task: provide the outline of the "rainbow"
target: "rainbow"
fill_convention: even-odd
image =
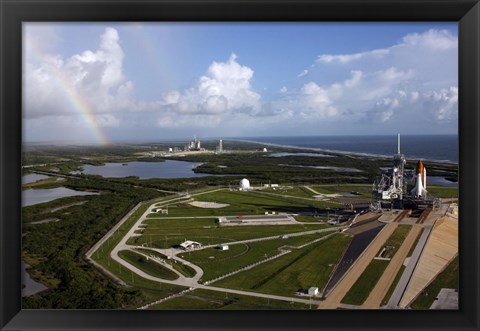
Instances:
[[[58,85],[64,93],[72,107],[74,107],[82,117],[84,121],[89,127],[91,129],[97,143],[101,145],[107,145],[111,143],[105,133],[102,131],[95,118],[95,115],[92,108],[87,101],[72,85],[69,80],[64,78],[59,71],[54,68],[51,72],[52,72],[59,83]]]
[[[32,40],[23,39],[29,42],[28,43],[30,53],[27,55],[33,55],[40,63],[44,64],[49,73],[53,76],[60,91],[62,91],[69,103],[77,112],[91,130],[96,142],[101,145],[107,145],[111,143],[108,138],[96,121],[93,109],[85,97],[80,94],[69,79],[65,78],[55,67],[47,62],[43,61],[43,55],[39,48]],[[27,59],[26,54],[24,54],[24,61]],[[24,47],[25,52],[28,47]]]
[[[160,79],[163,89],[170,90],[176,89],[170,77],[173,77],[171,70],[163,59],[165,58],[162,51],[158,47],[163,44],[158,41],[160,37],[163,41],[172,42],[170,35],[166,31],[171,23],[143,23],[140,27],[127,29],[125,30],[136,43],[143,51],[144,60],[148,61],[149,67],[153,69]],[[158,32],[159,24],[164,33],[159,37]],[[156,31],[153,27],[157,27]]]

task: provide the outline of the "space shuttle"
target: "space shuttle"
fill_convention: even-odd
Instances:
[[[416,198],[426,198],[428,193],[426,189],[426,169],[423,164],[421,160],[419,160],[416,167],[416,182],[414,187],[411,191],[411,194]]]

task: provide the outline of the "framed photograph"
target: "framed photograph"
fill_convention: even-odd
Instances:
[[[44,1],[24,2],[0,0],[2,13],[1,34],[1,226],[0,323],[2,330],[79,329],[222,329],[415,329],[478,330],[479,200],[479,31],[480,8],[477,1],[246,1]]]

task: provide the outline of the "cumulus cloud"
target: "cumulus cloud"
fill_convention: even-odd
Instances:
[[[235,54],[231,54],[230,58],[225,62],[213,62],[209,67],[206,74],[198,79],[197,83],[192,87],[182,92],[178,91],[172,91],[167,93],[163,99],[163,104],[168,106],[169,110],[176,112],[187,114],[220,114],[230,112],[254,112],[260,107],[260,94],[254,91],[250,83],[253,77],[254,71],[249,67],[239,64]]]
[[[399,43],[387,48],[370,50],[370,51],[348,54],[323,54],[318,56],[317,62],[330,63],[338,62],[339,63],[347,63],[360,60],[371,59],[382,59],[393,53],[401,52],[406,49],[417,47],[430,51],[444,51],[457,48],[458,44],[457,36],[452,35],[448,30],[438,30],[432,29],[422,33],[414,33],[404,36]]]
[[[124,54],[119,42],[118,32],[112,28],[107,28],[101,36],[99,46],[96,51],[88,50],[65,59],[62,56],[48,53],[42,54],[37,54],[37,61],[31,61],[31,52],[26,61],[24,76],[24,117],[29,118],[52,115],[60,115],[77,114],[81,112],[87,112],[91,115],[109,113],[118,110],[127,109],[132,105],[133,87],[132,82],[126,80],[122,67],[124,58]],[[33,36],[26,34],[26,44],[28,45]]]
[[[457,80],[458,38],[448,31],[431,29],[422,33],[412,33],[405,36],[397,43],[389,47],[356,53],[346,54],[323,54],[318,56],[310,73],[316,86],[316,99],[309,99],[311,106],[316,100],[317,109],[325,109],[324,114],[335,116],[344,121],[359,121],[365,123],[386,123],[401,119],[405,123],[408,118],[405,114],[416,116],[418,120],[432,123],[449,122],[454,124],[458,110]],[[318,83],[328,71],[334,70],[336,76],[350,76],[342,81],[337,80],[327,85]],[[306,85],[302,91],[304,95]],[[310,88],[315,86],[310,84]]]
[[[105,128],[123,128],[127,125],[176,130],[187,127],[217,128],[234,133],[240,123],[251,126],[253,132],[261,126],[284,127],[323,126],[327,129],[342,125],[353,125],[357,123],[407,123],[410,115],[425,123],[453,123],[457,120],[458,99],[457,76],[457,37],[445,30],[430,30],[406,35],[395,44],[385,48],[348,54],[319,54],[313,65],[296,76],[283,77],[281,88],[276,90],[269,86],[260,92],[252,87],[255,72],[253,68],[241,62],[234,52],[224,61],[215,60],[186,88],[159,92],[156,101],[137,100],[134,81],[129,80],[124,71],[125,56],[118,30],[106,28],[100,37],[97,48],[66,57],[55,53],[55,34],[49,29],[42,30],[26,29],[25,41],[24,92],[24,117],[29,120],[28,127],[40,127],[46,124],[63,126],[85,127],[86,121]],[[34,38],[42,33],[49,42],[42,49]]]

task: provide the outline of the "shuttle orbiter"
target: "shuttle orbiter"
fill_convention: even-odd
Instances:
[[[416,167],[416,182],[414,187],[411,191],[411,194],[416,198],[426,198],[428,191],[427,193],[426,186],[426,169],[423,164],[421,160],[419,160]]]

